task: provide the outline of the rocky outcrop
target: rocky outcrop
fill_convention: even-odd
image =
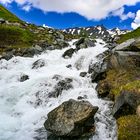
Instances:
[[[140,93],[138,94],[139,93],[134,93],[134,90],[133,92],[131,91],[132,92],[128,91],[122,91],[118,97],[116,98],[113,109],[113,114],[115,118],[119,118],[119,117],[127,115],[136,114],[136,112],[137,108],[140,103]]]
[[[118,139],[122,140],[125,139],[129,140],[134,139],[139,139],[139,131],[140,127],[139,120],[140,108],[139,110],[140,102],[140,55],[139,51],[140,43],[140,39],[138,38],[136,39],[131,39],[117,46],[112,50],[110,55],[106,58],[105,57],[105,61],[107,64],[106,74],[105,78],[99,81],[97,86],[96,89],[98,93],[99,97],[105,97],[109,98],[114,101],[114,105],[113,108],[112,113],[117,120],[118,126]]]
[[[91,133],[90,134],[94,133],[95,129],[94,128],[94,116],[98,109],[98,107],[96,107],[92,106],[89,102],[85,101],[76,101],[72,99],[63,103],[58,107],[53,110],[48,114],[48,118],[45,122],[44,125],[47,131],[51,132],[52,133],[57,136],[66,137],[78,137],[83,135],[87,133]]]

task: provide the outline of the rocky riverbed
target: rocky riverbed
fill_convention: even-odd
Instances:
[[[44,127],[44,123],[47,119],[47,114],[60,105],[64,102],[68,101],[71,99],[78,101],[84,100],[93,106],[98,106],[98,111],[91,117],[94,122],[95,127],[93,128],[94,135],[90,135],[90,137],[86,137],[86,139],[103,140],[113,140],[117,139],[117,134],[116,122],[112,115],[111,111],[114,103],[106,99],[100,99],[97,94],[95,88],[97,84],[92,82],[90,73],[88,73],[90,65],[102,61],[102,57],[99,57],[102,53],[108,50],[106,43],[99,39],[97,39],[93,46],[82,48],[77,51],[70,57],[63,58],[63,54],[70,48],[76,49],[76,45],[72,45],[76,40],[69,42],[69,47],[59,50],[48,50],[37,56],[31,58],[25,57],[14,57],[8,61],[3,59],[0,62],[0,85],[1,83],[0,92],[0,114],[1,112],[0,120],[4,120],[0,122],[0,135],[2,140],[23,140],[27,139],[32,140],[36,139],[37,140],[56,139],[58,138],[50,137]],[[83,76],[80,76],[83,72],[87,73]]]

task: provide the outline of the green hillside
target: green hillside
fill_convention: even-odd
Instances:
[[[120,39],[116,42],[121,43],[127,40],[132,38],[136,38],[140,37],[140,27],[135,30],[126,34],[120,36]]]
[[[0,6],[0,18],[2,18],[11,22],[22,22],[18,17],[13,14],[1,5]]]

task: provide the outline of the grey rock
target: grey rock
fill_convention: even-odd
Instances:
[[[94,47],[96,42],[97,41],[87,38],[82,38],[84,37],[81,38],[73,44],[77,45],[76,46],[76,48],[77,50],[89,47]]]
[[[102,61],[98,62],[91,64],[93,63],[90,64],[88,72],[91,73],[91,78],[92,82],[98,82],[100,80],[104,79],[106,75],[107,66],[106,62]]]
[[[19,80],[21,81],[19,82],[23,82],[29,79],[29,76],[24,74],[22,75],[21,76]]]
[[[10,52],[3,53],[1,57],[0,56],[0,60],[3,59],[7,60],[8,61],[9,60],[14,56],[12,51]]]
[[[46,65],[46,62],[42,59],[40,59],[36,61],[32,64],[32,69],[37,69],[42,67]]]
[[[115,101],[115,103],[113,109],[113,114],[115,118],[119,118],[121,116],[133,114],[137,113],[136,112],[137,107],[140,103],[140,95],[129,91],[122,91]]]
[[[56,98],[62,94],[63,90],[68,90],[72,88],[73,88],[72,83],[73,80],[69,78],[65,78],[64,80],[60,80],[55,86],[53,91],[48,94],[48,97],[53,98],[51,97]]]
[[[94,116],[98,109],[98,107],[95,107],[91,105],[88,101],[76,101],[72,99],[63,103],[59,106],[53,110],[48,114],[48,119],[45,121],[44,125],[47,131],[48,131],[57,136],[65,137],[74,137],[83,135],[87,133],[93,134],[95,130],[94,127]],[[91,129],[93,129],[93,130],[91,133]]]
[[[81,72],[80,75],[81,77],[85,77],[87,74],[87,72]]]

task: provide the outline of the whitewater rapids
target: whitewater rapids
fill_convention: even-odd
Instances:
[[[108,101],[98,98],[95,88],[96,84],[91,83],[91,80],[89,76],[83,77],[79,76],[80,72],[88,71],[89,65],[92,61],[93,63],[99,61],[96,56],[102,53],[108,49],[104,47],[106,45],[103,41],[98,39],[95,47],[91,47],[84,49],[80,50],[71,57],[73,58],[65,59],[62,56],[63,54],[68,48],[60,50],[47,51],[39,55],[32,58],[18,57],[14,57],[8,61],[4,60],[0,60],[0,140],[33,140],[37,135],[36,130],[43,127],[43,123],[47,118],[47,114],[62,103],[70,99],[77,99],[78,96],[86,96],[86,100],[87,100],[94,106],[98,106],[99,109],[95,116],[95,120],[96,131],[95,135],[90,139],[95,140],[117,140],[116,131],[116,124],[115,120],[111,114],[111,110],[112,102]],[[58,81],[52,78],[55,75],[59,75],[63,78],[72,78],[73,80],[72,84],[73,88],[63,92],[58,98],[48,98],[48,93],[51,92]],[[37,59],[41,59],[45,60],[45,66],[37,69],[32,69],[32,65]],[[21,75],[25,74],[29,76],[29,80],[22,82],[19,81]],[[73,41],[70,44],[69,48],[74,47],[76,46],[72,45]],[[72,68],[68,68],[65,66],[72,64]],[[35,95],[39,92],[38,96]]]

